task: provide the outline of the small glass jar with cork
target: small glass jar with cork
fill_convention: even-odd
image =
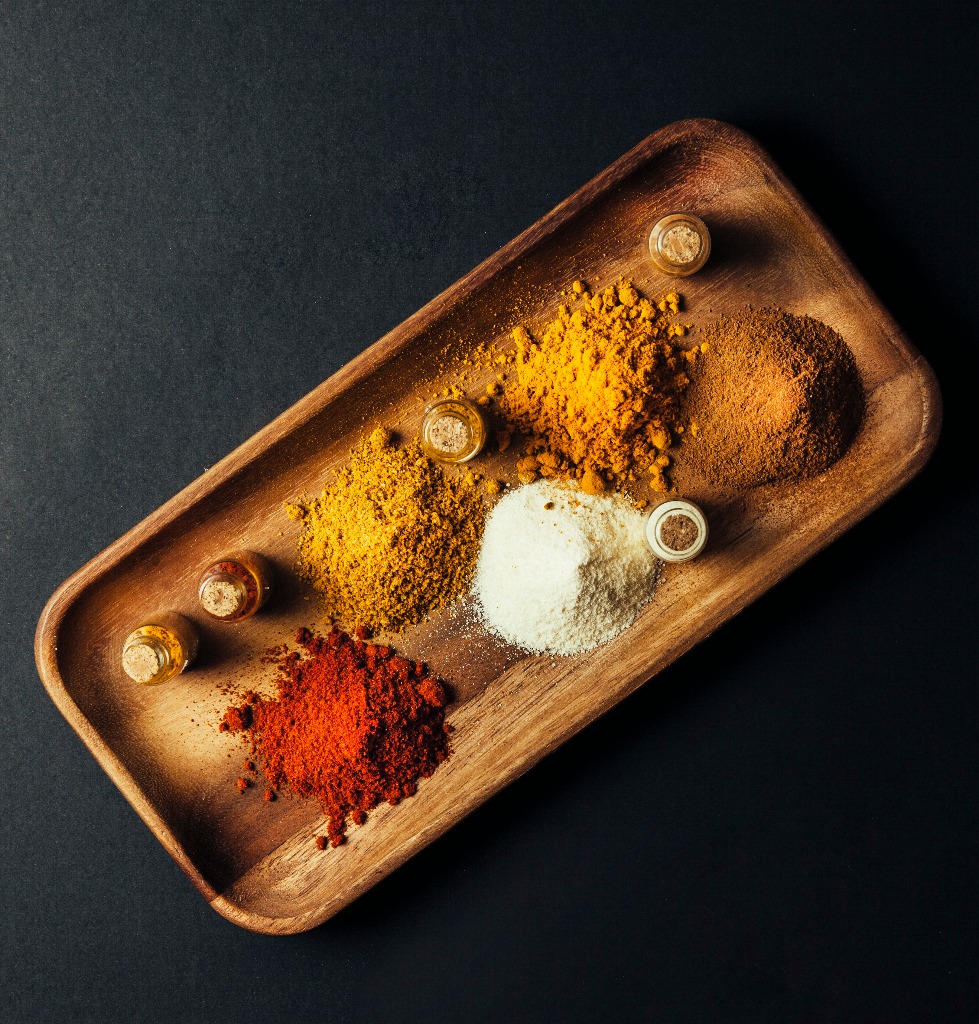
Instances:
[[[671,276],[688,276],[701,269],[707,261],[711,247],[710,235],[706,225],[699,217],[689,213],[674,213],[663,217],[653,227],[649,237],[649,250],[652,261],[661,271]]]
[[[702,552],[707,542],[708,530],[706,517],[698,505],[686,499],[675,499],[666,501],[656,506],[647,518],[645,532],[647,543],[655,556],[664,562],[677,563],[691,560]]]
[[[450,397],[435,402],[427,408],[422,423],[420,434],[421,446],[426,455],[435,460],[450,463],[463,463],[473,458],[483,449],[487,436],[487,428],[482,413],[474,403],[465,398]]]
[[[133,681],[142,685],[157,685],[175,677],[190,665],[196,655],[198,647],[198,637],[196,629],[188,619],[176,612],[167,612],[156,616],[133,631],[127,636],[122,648],[122,667],[127,676]]]
[[[240,622],[255,613],[266,601],[271,590],[272,570],[266,559],[252,551],[240,550],[228,553],[215,561],[202,574],[198,588],[198,597],[202,610],[212,618],[231,623]]]

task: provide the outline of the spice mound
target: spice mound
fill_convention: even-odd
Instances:
[[[703,334],[710,352],[700,365],[687,396],[687,407],[696,437],[684,447],[684,457],[713,483],[746,487],[782,480],[798,480],[820,474],[844,454],[856,435],[864,413],[864,395],[854,356],[840,335],[822,322],[774,307],[755,311],[748,309],[704,327]]]
[[[618,486],[647,474],[653,491],[667,490],[668,451],[684,428],[679,398],[689,382],[686,371],[699,349],[680,350],[675,340],[687,333],[684,325],[670,323],[670,316],[679,310],[679,296],[670,293],[655,304],[640,295],[630,282],[624,281],[593,295],[579,281],[573,286],[576,302],[559,306],[557,316],[534,337],[522,326],[512,333],[516,345],[515,378],[505,391],[502,408],[512,422],[541,441],[521,479],[525,483],[535,475],[579,477],[590,492],[602,491],[606,483]]]
[[[645,518],[624,494],[589,495],[576,484],[556,481],[538,481],[511,491],[496,506],[487,520],[474,588],[487,629],[531,653],[578,654],[613,638],[630,625],[652,595],[656,578],[656,562],[644,539]]]
[[[344,842],[347,818],[361,825],[369,811],[385,800],[392,804],[415,793],[419,779],[428,778],[449,755],[448,728],[445,723],[446,689],[420,665],[394,653],[390,648],[372,644],[334,628],[326,637],[300,628],[296,638],[300,651],[278,652],[277,696],[268,699],[249,692],[242,702],[226,709],[219,730],[243,735],[251,741],[251,754],[270,785],[264,799],[271,799],[278,790],[317,800],[328,817],[327,836],[332,847]]]
[[[422,453],[417,441],[398,449],[384,429],[377,429],[353,451],[349,466],[341,470],[316,501],[286,504],[289,514],[304,524],[298,542],[297,573],[319,592],[328,616],[348,626],[364,625],[373,631],[399,631],[447,605],[466,591],[472,578],[486,508],[472,473],[452,481]]]

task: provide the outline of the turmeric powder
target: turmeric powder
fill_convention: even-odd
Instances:
[[[297,573],[316,589],[330,618],[350,628],[364,626],[373,631],[399,631],[446,606],[466,591],[474,568],[486,510],[474,473],[452,481],[423,454],[417,442],[396,448],[389,433],[380,427],[352,452],[349,465],[325,486],[318,500],[285,504],[288,513],[304,525],[298,541]]]
[[[575,476],[589,494],[601,492],[607,483],[619,487],[648,473],[648,483],[654,491],[667,490],[668,449],[684,429],[680,411],[680,395],[690,382],[683,369],[696,358],[696,350],[683,350],[674,343],[687,332],[684,325],[671,323],[669,318],[679,310],[680,297],[672,292],[654,303],[641,295],[630,281],[624,280],[593,295],[582,281],[575,282],[568,293],[570,304],[561,304],[555,318],[534,337],[523,325],[513,330],[515,378],[505,386],[502,410],[517,426],[534,437],[526,457],[516,464],[521,482],[540,476]]]

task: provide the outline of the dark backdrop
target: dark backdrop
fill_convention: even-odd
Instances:
[[[975,684],[977,257],[976,19],[969,4],[520,3],[8,4],[0,16],[0,418],[2,749],[0,1021],[100,1021],[973,1021],[977,1019],[977,777]],[[945,435],[930,466],[908,489],[661,676],[325,926],[300,937],[272,939],[240,931],[209,909],[98,767],[46,697],[33,668],[31,639],[42,604],[62,579],[348,360],[659,126],[687,116],[715,116],[750,130],[787,171],[939,374],[946,404]]]

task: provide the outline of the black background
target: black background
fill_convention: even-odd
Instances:
[[[977,35],[973,4],[802,4],[390,3],[6,4],[0,22],[0,474],[2,730],[0,1020],[5,1021],[975,1021],[979,1012],[977,973],[976,529]],[[947,411],[938,454],[910,487],[682,660],[322,928],[277,940],[241,931],[210,910],[82,746],[44,693],[32,663],[32,633],[44,602],[61,580],[352,357],[658,127],[687,116],[713,116],[745,127],[775,156],[939,374]]]

